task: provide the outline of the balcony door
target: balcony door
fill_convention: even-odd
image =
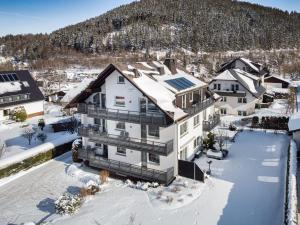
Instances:
[[[101,107],[102,109],[106,109],[106,94],[101,93]]]
[[[93,102],[96,107],[99,107],[100,105],[100,94],[98,93],[94,95],[93,98]]]
[[[141,141],[146,143],[147,141],[147,126],[145,124],[141,124]],[[142,167],[147,167],[147,153],[145,152],[141,152],[141,159]]]

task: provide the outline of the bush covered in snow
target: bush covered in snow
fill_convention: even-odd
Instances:
[[[82,140],[80,139],[76,139],[72,144],[72,158],[74,162],[80,162],[80,160],[78,158],[78,152],[79,150],[82,146]]]
[[[150,182],[144,182],[138,181],[137,183],[133,183],[131,180],[127,179],[125,182],[125,184],[132,188],[138,189],[141,190],[146,191],[150,188],[155,188],[159,187],[159,184],[156,182],[148,183]]]
[[[47,138],[47,135],[44,133],[38,133],[36,137],[37,137],[37,139],[43,143],[44,143]]]
[[[56,213],[63,215],[67,214],[68,215],[73,214],[79,209],[82,204],[83,200],[79,195],[72,195],[68,193],[65,193],[55,201],[55,207]]]

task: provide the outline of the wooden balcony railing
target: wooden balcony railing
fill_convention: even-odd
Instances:
[[[82,103],[78,105],[78,112],[81,113],[86,114],[90,117],[118,121],[134,123],[143,124],[158,125],[164,127],[164,126],[168,126],[168,123],[166,117],[163,113],[159,112],[151,112],[143,113],[135,111],[122,110],[118,109],[103,109],[94,105],[91,105]]]
[[[136,138],[128,137],[128,134],[124,132],[124,135],[115,135],[109,134],[106,132],[100,131],[97,129],[92,128],[94,127],[87,127],[81,126],[78,130],[79,135],[84,136],[82,137],[87,137],[96,142],[107,145],[116,146],[122,147],[134,150],[147,152],[160,155],[167,156],[172,152],[173,152],[173,140],[169,141],[166,143],[157,142],[153,141],[140,139]]]
[[[105,169],[109,171],[128,176],[146,180],[151,181],[167,184],[171,183],[174,178],[174,167],[169,168],[165,171],[157,170],[144,167],[137,165],[122,162],[101,157],[95,155],[94,151],[87,149],[81,148],[78,152],[78,158],[84,160],[89,160],[89,165],[98,168]]]

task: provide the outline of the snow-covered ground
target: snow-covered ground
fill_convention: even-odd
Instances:
[[[26,128],[24,125],[28,124],[33,126],[37,128],[38,121],[40,118],[44,118],[46,125],[43,132],[47,135],[47,139],[46,139],[45,143],[49,142],[52,143],[65,143],[64,140],[76,139],[76,135],[65,132],[60,132],[54,133],[51,128],[50,124],[55,122],[67,118],[62,114],[60,106],[47,103],[45,103],[45,115],[31,118],[26,120],[24,123],[17,123],[15,122],[7,124],[4,123],[0,124],[0,139],[5,142],[6,146],[4,152],[0,157],[0,161],[23,153],[27,151],[42,145],[43,143],[36,138],[33,139],[31,144],[29,145],[27,139],[22,136]]]
[[[155,188],[144,191],[132,188],[120,180],[110,179],[108,184],[102,187],[102,191],[98,193],[92,198],[85,202],[76,214],[72,216],[60,216],[54,213],[53,201],[65,191],[75,192],[84,183],[91,179],[97,179],[98,173],[86,168],[78,168],[76,164],[70,165],[70,152],[47,163],[0,187],[0,224],[15,223],[30,221],[38,222],[46,220],[52,224],[72,225],[85,224],[119,225],[128,224],[133,220],[132,224],[151,225],[160,224],[164,225],[201,224],[209,225],[262,224],[281,225],[283,221],[286,154],[289,142],[288,137],[284,134],[267,133],[258,131],[245,131],[238,134],[236,141],[229,149],[229,157],[221,161],[213,160],[212,167],[212,175],[205,184],[182,178],[178,180],[170,187],[163,187]],[[196,161],[203,169],[207,169],[207,158],[203,157]],[[166,196],[172,196],[173,200],[168,203],[157,197],[162,193]],[[180,187],[178,191],[175,187]]]

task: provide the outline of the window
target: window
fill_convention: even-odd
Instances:
[[[239,90],[239,85],[237,83],[235,86],[235,90]]]
[[[247,99],[245,98],[238,98],[238,103],[247,103]]]
[[[120,84],[124,84],[125,82],[125,78],[122,76],[118,76],[118,83]]]
[[[217,89],[217,84],[214,84],[213,89]]]
[[[2,98],[0,98],[0,103],[3,103],[4,101],[4,99]]]
[[[185,135],[188,131],[188,126],[187,122],[184,122],[184,123],[180,125],[180,136],[181,136]]]
[[[159,155],[154,154],[150,153],[148,153],[148,158],[149,162],[156,163],[154,164],[159,164],[160,162],[160,160]]]
[[[148,102],[148,111],[155,112],[159,111],[158,110],[158,107],[153,103],[149,101]]]
[[[148,128],[148,135],[151,136],[155,137],[159,137],[159,126],[153,125],[149,125]]]
[[[122,147],[117,147],[117,154],[120,155],[126,156],[126,148]]]
[[[221,90],[221,84],[218,84],[218,90]]]
[[[101,125],[101,119],[97,118],[94,118],[94,124],[99,125]]]
[[[116,106],[120,106],[124,107],[125,105],[125,97],[120,96],[116,96],[115,99],[115,104]]]
[[[221,108],[220,111],[222,115],[228,114],[227,113],[227,112],[226,108]]]
[[[194,127],[198,126],[200,122],[200,121],[199,117],[200,119],[199,115],[198,115],[194,117]]]
[[[186,108],[186,95],[183,95],[182,98],[182,108]]]
[[[185,147],[180,151],[180,156],[178,157],[182,160],[186,160],[187,156],[187,147]]]
[[[123,122],[117,122],[116,125],[116,129],[121,130],[125,130],[125,123]]]
[[[227,102],[227,97],[221,97],[221,102]]]
[[[238,115],[241,116],[247,116],[247,112],[245,111],[238,111]]]

